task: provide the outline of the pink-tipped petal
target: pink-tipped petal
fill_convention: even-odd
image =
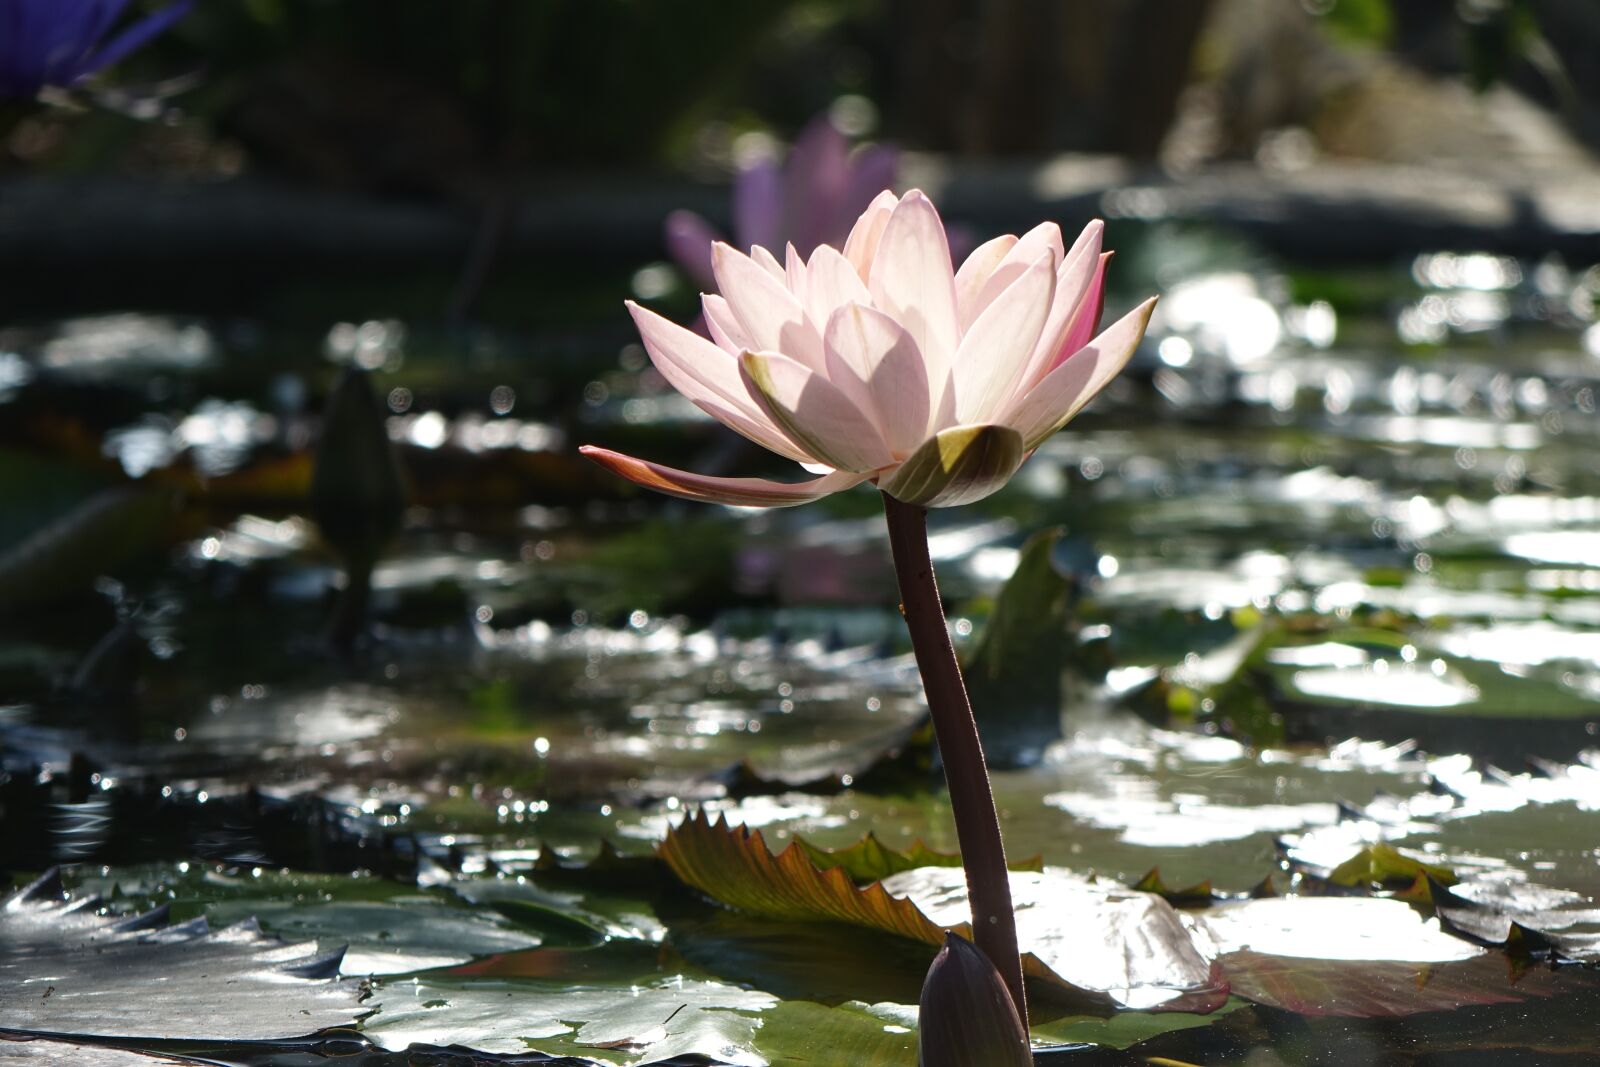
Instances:
[[[896,319],[911,335],[923,357],[935,407],[940,403],[959,339],[954,278],[943,224],[931,201],[917,189],[905,194],[891,215],[879,243],[867,284],[875,307]]]
[[[1099,327],[1104,307],[1104,287],[1107,266],[1115,253],[1105,252],[1098,256],[1093,275],[1061,343],[1048,369],[1052,370],[1090,342]]]
[[[783,428],[788,436],[818,460],[840,470],[869,473],[892,464],[893,459],[876,425],[838,387],[793,359],[776,352],[745,353],[740,363],[751,399],[763,406],[774,423]]]
[[[718,294],[702,294],[703,315],[712,340],[729,355],[735,358],[744,351],[757,347],[725,299]]]
[[[1058,270],[1054,301],[1038,343],[1018,377],[1009,396],[1013,400],[1021,397],[1061,361],[1067,336],[1081,319],[1081,312],[1093,286],[1100,255],[1100,242],[1103,226],[1097,221],[1086,228]],[[1067,354],[1082,347],[1092,336],[1092,332],[1080,339]]]
[[[980,245],[966,258],[957,272],[955,280],[960,328],[965,331],[977,317],[982,308],[977,305],[978,297],[995,269],[1017,243],[1018,238],[1013,235],[1002,235]]]
[[[820,334],[808,321],[799,302],[783,283],[783,268],[772,261],[777,274],[722,242],[713,248],[713,261],[721,292],[757,349],[780,352],[815,370],[822,370],[824,363]]]
[[[913,339],[894,319],[857,301],[840,307],[830,318],[824,336],[829,378],[876,423],[886,444],[897,458],[907,456],[927,438],[929,420],[929,389],[925,368]]]
[[[1137,348],[1156,303],[1156,298],[1151,298],[1118,321],[1052,371],[1004,416],[1003,422],[1021,433],[1027,450],[1031,451],[1068,422],[1124,367]]]
[[[733,226],[738,245],[747,248],[753,246],[770,247],[781,243],[783,223],[783,195],[780,171],[775,161],[764,158],[743,169],[735,178],[733,192]]]
[[[806,503],[853,486],[865,480],[867,475],[837,471],[819,478],[797,483],[783,483],[754,478],[725,478],[694,474],[594,446],[581,446],[580,453],[616,474],[647,488],[686,499],[749,507],[785,507]]]
[[[807,266],[807,287],[804,302],[809,321],[820,332],[824,332],[833,313],[847,303],[870,304],[871,298],[865,285],[849,260],[830,245],[822,245],[815,250]]]
[[[900,200],[892,191],[885,189],[875,197],[855,222],[844,244],[843,253],[856,269],[864,284],[868,279],[882,234],[894,209]]]
[[[1016,380],[1037,343],[1051,307],[1056,275],[1054,255],[1045,249],[1030,267],[987,306],[963,337],[952,368],[956,421],[964,425],[992,422],[1000,407],[1013,392]]]
[[[702,288],[713,288],[715,284],[711,258],[713,242],[721,239],[713,227],[697,214],[686,210],[678,210],[670,213],[664,223],[664,243],[671,258]]]

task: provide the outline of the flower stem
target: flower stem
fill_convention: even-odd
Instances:
[[[972,911],[974,942],[991,960],[1002,977],[1025,1027],[1028,1019],[1008,873],[1001,832],[978,730],[948,631],[927,543],[926,509],[905,503],[885,493],[883,498],[904,615],[924,687],[943,762]]]

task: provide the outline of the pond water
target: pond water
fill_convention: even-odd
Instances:
[[[0,687],[0,865],[17,885],[58,864],[69,901],[100,897],[119,916],[167,904],[174,935],[141,938],[123,970],[73,963],[99,926],[0,928],[18,946],[0,1025],[59,1039],[0,1045],[0,1061],[139,1063],[154,1050],[231,1063],[452,1063],[522,1056],[517,1062],[915,1064],[914,1005],[931,949],[855,926],[747,914],[710,904],[647,857],[693,808],[785,843],[845,848],[870,831],[888,848],[954,849],[874,497],[866,489],[788,512],[748,512],[648,498],[587,468],[574,452],[585,441],[729,474],[773,469],[665,391],[596,285],[573,297],[573,318],[490,334],[381,319],[333,326],[126,314],[27,324],[0,336]],[[1235,990],[1214,1012],[1087,1011],[1042,982],[1034,1012],[1040,1063],[1592,1063],[1600,925],[1600,387],[1599,267],[1444,251],[1366,270],[1299,271],[1204,234],[1153,227],[1120,235],[1121,302],[1158,289],[1166,300],[1134,368],[992,499],[932,516],[933,550],[991,754],[1009,851],[1057,877],[1160,889],[1225,942],[1229,899],[1272,891],[1296,918],[1243,911],[1243,946],[1294,958],[1482,962],[1445,1003],[1375,992],[1379,969],[1316,974],[1333,1014]],[[402,531],[373,574],[372,632],[343,657],[322,641],[340,573],[303,504],[321,400],[341,362],[371,369],[412,484]],[[243,1000],[204,977],[260,972],[261,959],[218,955],[250,917],[306,955],[331,953],[348,987],[307,971]],[[1419,926],[1388,934],[1389,910],[1311,911],[1418,891],[1417,860],[1454,889],[1405,911]],[[657,269],[635,280],[674,313],[688,305]],[[153,981],[173,993],[128,1016]],[[1045,577],[1004,585],[1032,557]]]

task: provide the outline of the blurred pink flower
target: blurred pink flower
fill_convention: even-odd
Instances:
[[[1057,224],[1045,222],[1021,237],[1001,236],[981,245],[954,271],[943,224],[931,201],[918,190],[899,198],[885,190],[863,212],[839,249],[824,243],[807,259],[790,243],[783,264],[761,245],[748,256],[719,241],[712,249],[712,269],[721,294],[702,297],[710,341],[630,302],[629,307],[654,366],[672,386],[717,420],[772,451],[800,462],[820,477],[797,483],[697,475],[587,445],[583,454],[638,484],[685,498],[748,506],[792,506],[868,481],[899,501],[928,508],[972,502],[999,490],[1038,445],[1068,422],[1127,363],[1143,334],[1156,300],[1152,298],[1095,337],[1102,306],[1106,262],[1100,221],[1089,224],[1068,251]]]
[[[790,241],[805,256],[824,243],[841,246],[853,222],[877,192],[892,185],[898,165],[898,152],[890,146],[870,146],[853,153],[849,139],[824,115],[813,120],[797,138],[781,171],[774,159],[764,159],[742,169],[735,179],[733,191],[734,245],[745,250],[756,245],[774,249]],[[665,221],[665,242],[670,256],[703,287],[714,290],[716,282],[712,265],[712,245],[723,237],[702,217],[685,209],[672,212]]]

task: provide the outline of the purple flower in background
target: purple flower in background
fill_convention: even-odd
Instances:
[[[30,98],[46,87],[66,88],[126,57],[174,24],[190,10],[194,0],[179,0],[132,23],[106,41],[107,35],[129,4],[129,0],[0,0],[0,98]]]
[[[797,138],[782,169],[770,158],[743,168],[735,179],[733,194],[734,246],[744,251],[753,246],[780,249],[791,242],[802,256],[809,256],[821,243],[842,247],[854,223],[876,196],[894,182],[899,154],[889,146],[870,146],[852,154],[850,140],[824,115],[813,120]],[[704,218],[688,210],[672,212],[665,221],[665,241],[670,254],[702,287],[715,291],[716,283],[712,269],[712,244],[724,238]]]

